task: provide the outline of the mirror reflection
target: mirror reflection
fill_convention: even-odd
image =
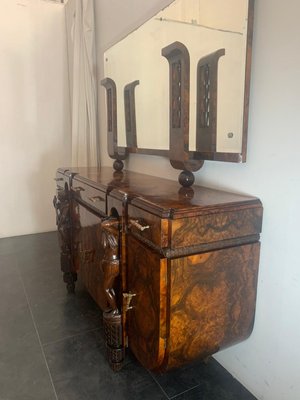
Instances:
[[[126,124],[124,88],[134,81],[137,147],[147,149],[169,149],[169,64],[167,59],[162,56],[162,49],[175,42],[180,42],[187,48],[190,58],[190,95],[189,150],[196,150],[201,152],[242,153],[246,58],[247,42],[248,0],[186,0],[176,0],[122,40],[106,51],[104,56],[105,76],[116,82],[117,98],[117,114],[118,146],[131,146],[126,141]],[[205,134],[210,137],[205,140]]]

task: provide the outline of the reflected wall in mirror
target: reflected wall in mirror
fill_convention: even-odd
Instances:
[[[123,159],[128,152],[169,155],[172,135],[178,123],[184,122],[184,150],[183,161],[205,159],[240,162],[246,160],[246,148],[251,48],[253,20],[253,0],[176,0],[167,7],[105,52],[104,59],[106,79],[104,83],[107,93],[108,120],[112,119],[112,108],[115,114],[114,137],[115,152],[110,151],[110,155],[117,152]],[[167,54],[171,46],[175,47],[177,42],[184,58],[175,64],[171,64]],[[185,76],[185,87],[182,80],[182,61],[188,69]],[[114,84],[115,88],[107,86],[108,80]],[[190,171],[194,168],[182,168]]]

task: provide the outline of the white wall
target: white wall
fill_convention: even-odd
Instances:
[[[299,0],[276,1],[272,0],[256,0],[255,16],[248,152],[248,160],[246,164],[237,164],[206,162],[204,168],[195,175],[198,184],[252,194],[258,196],[264,204],[264,217],[256,321],[253,334],[248,340],[218,354],[216,358],[248,388],[259,400],[300,400],[300,348],[299,344],[300,332],[300,264],[298,255],[300,218],[300,171],[299,160],[300,138],[300,26],[299,22],[300,6]],[[102,53],[105,48],[148,17],[162,6],[166,5],[169,1],[114,0],[108,1],[96,0],[96,7],[99,77],[103,78]],[[178,173],[163,158],[132,155],[127,165],[129,169],[157,175],[164,171],[164,176],[177,180]],[[104,89],[99,87],[100,103],[100,112],[102,165],[112,165],[106,153]]]
[[[1,183],[0,224],[0,237],[19,235],[47,231],[55,229],[55,220],[52,200],[55,189],[53,178],[57,167],[70,164],[70,121],[66,50],[64,7],[60,4],[39,0],[1,0],[0,27],[0,157]]]

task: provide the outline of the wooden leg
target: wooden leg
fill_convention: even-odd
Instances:
[[[117,312],[109,311],[111,312],[103,312],[103,319],[105,336],[107,356],[107,359],[111,368],[114,372],[121,370],[124,360],[124,349],[122,341],[122,328],[121,315]]]
[[[67,291],[71,294],[75,292],[75,283],[77,280],[77,273],[71,272],[64,272],[63,275],[63,280],[66,284]]]

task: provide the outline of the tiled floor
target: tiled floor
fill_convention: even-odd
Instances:
[[[256,400],[253,396],[236,381],[212,358],[207,365],[199,363],[162,375],[153,374],[144,369],[130,355],[122,372],[113,373],[105,361],[105,352],[101,326],[101,314],[83,287],[79,283],[76,295],[68,295],[62,282],[59,264],[59,253],[56,232],[0,240],[0,400],[117,400],[121,399],[146,400],[176,399],[183,400]]]

